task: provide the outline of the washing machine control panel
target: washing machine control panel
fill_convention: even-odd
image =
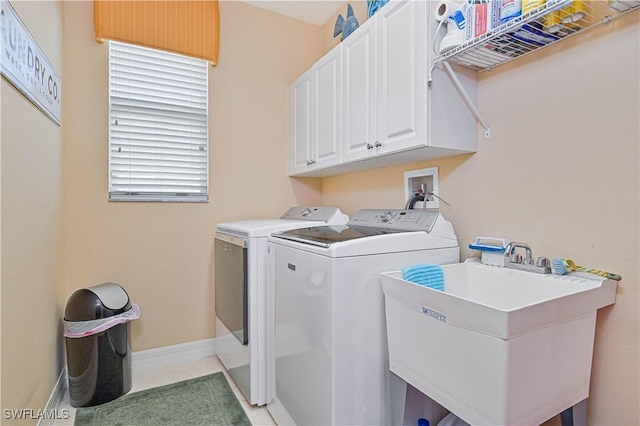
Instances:
[[[439,211],[419,209],[363,209],[356,213],[349,222],[349,225],[392,229],[402,231],[424,231],[429,232],[440,215]]]

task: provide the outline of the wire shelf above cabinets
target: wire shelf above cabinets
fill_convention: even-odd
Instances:
[[[486,71],[539,49],[553,44],[601,23],[607,24],[613,19],[633,10],[640,9],[640,1],[607,0],[591,1],[547,0],[543,5],[501,25],[486,33],[440,55],[435,58],[434,65],[447,61],[452,62],[481,71]]]

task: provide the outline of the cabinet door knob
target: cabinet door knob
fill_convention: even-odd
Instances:
[[[370,150],[374,148],[374,147],[371,143],[367,143],[367,149]]]
[[[382,143],[378,141],[375,142],[375,147],[381,147],[382,145]]]
[[[311,165],[315,164],[315,160],[311,159],[313,160],[308,160],[307,163],[308,166]]]

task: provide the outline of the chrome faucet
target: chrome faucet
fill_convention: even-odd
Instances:
[[[510,261],[516,261],[516,263],[523,263],[522,259],[515,252],[516,248],[521,248],[525,249],[525,255],[524,264],[533,264],[532,253],[531,249],[526,243],[514,242],[510,242],[507,246],[505,250],[505,256],[508,256]]]
[[[510,242],[505,249],[505,257],[507,257],[506,267],[521,270],[545,274],[551,274],[551,269],[549,259],[544,257],[539,257],[536,262],[534,262],[532,252],[528,244],[517,242]],[[525,250],[525,257],[523,260],[521,255],[516,252],[516,248],[521,248]]]

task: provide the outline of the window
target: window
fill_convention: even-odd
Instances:
[[[109,107],[109,199],[113,201],[173,201],[208,202],[208,62],[167,52],[109,41]]]

